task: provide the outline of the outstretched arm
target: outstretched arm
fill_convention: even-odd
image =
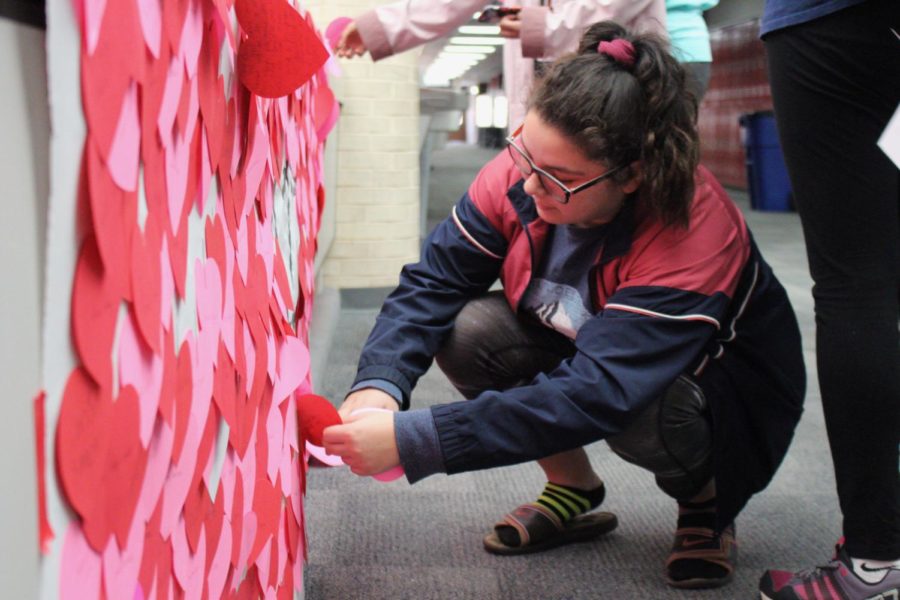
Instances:
[[[551,10],[547,7],[525,7],[519,14],[521,25],[520,35],[523,55],[530,58],[556,58],[564,54],[575,50],[585,28],[592,23],[605,20],[613,20],[625,26],[643,31],[652,31],[666,35],[665,4],[664,0],[573,0],[556,6]]]
[[[374,61],[413,48],[444,36],[469,20],[475,12],[484,7],[488,2],[484,0],[403,0],[380,6],[361,15],[354,22],[362,43],[362,52],[369,51]]]

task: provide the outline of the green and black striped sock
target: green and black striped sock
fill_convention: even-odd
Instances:
[[[602,484],[593,490],[585,490],[553,483],[548,481],[536,503],[548,509],[558,516],[563,523],[598,506],[603,501],[605,494],[605,488]]]
[[[548,481],[539,497],[534,503],[545,508],[553,513],[564,523],[599,506],[605,497],[605,488],[603,484],[591,490],[586,490],[554,483]],[[509,546],[518,546],[521,542],[518,531],[511,526],[497,527],[497,534],[503,543]]]

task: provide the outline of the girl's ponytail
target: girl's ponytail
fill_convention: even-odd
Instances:
[[[694,185],[694,175],[699,159],[699,143],[695,126],[697,102],[685,87],[685,71],[669,52],[667,43],[655,35],[631,35],[620,25],[607,21],[594,24],[585,31],[576,54],[558,60],[539,82],[530,99],[528,108],[537,110],[543,120],[571,138],[590,159],[607,162],[610,168],[639,161],[642,181],[638,192],[652,212],[665,223],[687,226]],[[617,180],[626,182],[633,174],[624,170]]]

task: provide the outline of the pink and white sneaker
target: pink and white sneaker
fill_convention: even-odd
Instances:
[[[900,600],[900,569],[890,567],[884,568],[867,568],[864,562],[860,568],[872,575],[863,579],[854,572],[851,559],[841,544],[836,547],[836,555],[829,564],[794,573],[785,571],[769,570],[764,573],[759,584],[760,596],[762,600]]]

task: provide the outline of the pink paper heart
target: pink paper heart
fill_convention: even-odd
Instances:
[[[130,313],[121,321],[119,345],[119,368],[121,385],[131,385],[137,390],[140,412],[140,438],[142,446],[147,448],[151,438],[158,408],[163,379],[164,367],[162,358],[152,352],[140,336],[134,319]]]
[[[107,160],[107,168],[113,180],[121,189],[134,192],[137,188],[137,180],[141,142],[141,135],[140,118],[138,110],[138,99],[137,84],[132,80],[125,94],[122,104],[121,110]]]
[[[144,547],[145,532],[144,521],[137,517],[132,522],[127,544],[121,551],[118,547],[114,538],[110,538],[102,557],[103,565],[103,582],[107,598],[134,598],[136,590],[140,587],[137,582],[141,564],[141,560]]]
[[[159,58],[161,37],[162,23],[161,4],[159,0],[136,0],[142,30],[147,48],[155,58]]]
[[[101,597],[101,586],[102,557],[89,546],[78,521],[69,522],[64,539],[61,560],[59,594],[61,600],[94,600]]]
[[[325,37],[331,49],[335,49],[337,46],[341,36],[348,25],[354,21],[351,17],[342,16],[332,20],[326,28],[325,33]]]
[[[310,366],[310,356],[308,347],[299,339],[295,337],[285,337],[280,347],[278,359],[278,373],[273,392],[273,402],[279,404],[299,387],[302,382],[308,375]]]
[[[231,526],[226,518],[223,522],[218,545],[208,571],[207,577],[208,595],[209,598],[221,598],[230,565],[230,558],[232,546],[232,533]]]
[[[201,599],[204,586],[206,543],[205,535],[201,532],[199,542],[195,553],[191,553],[188,543],[183,520],[175,529],[172,536],[173,568],[175,576],[184,592],[184,599],[197,600]]]

